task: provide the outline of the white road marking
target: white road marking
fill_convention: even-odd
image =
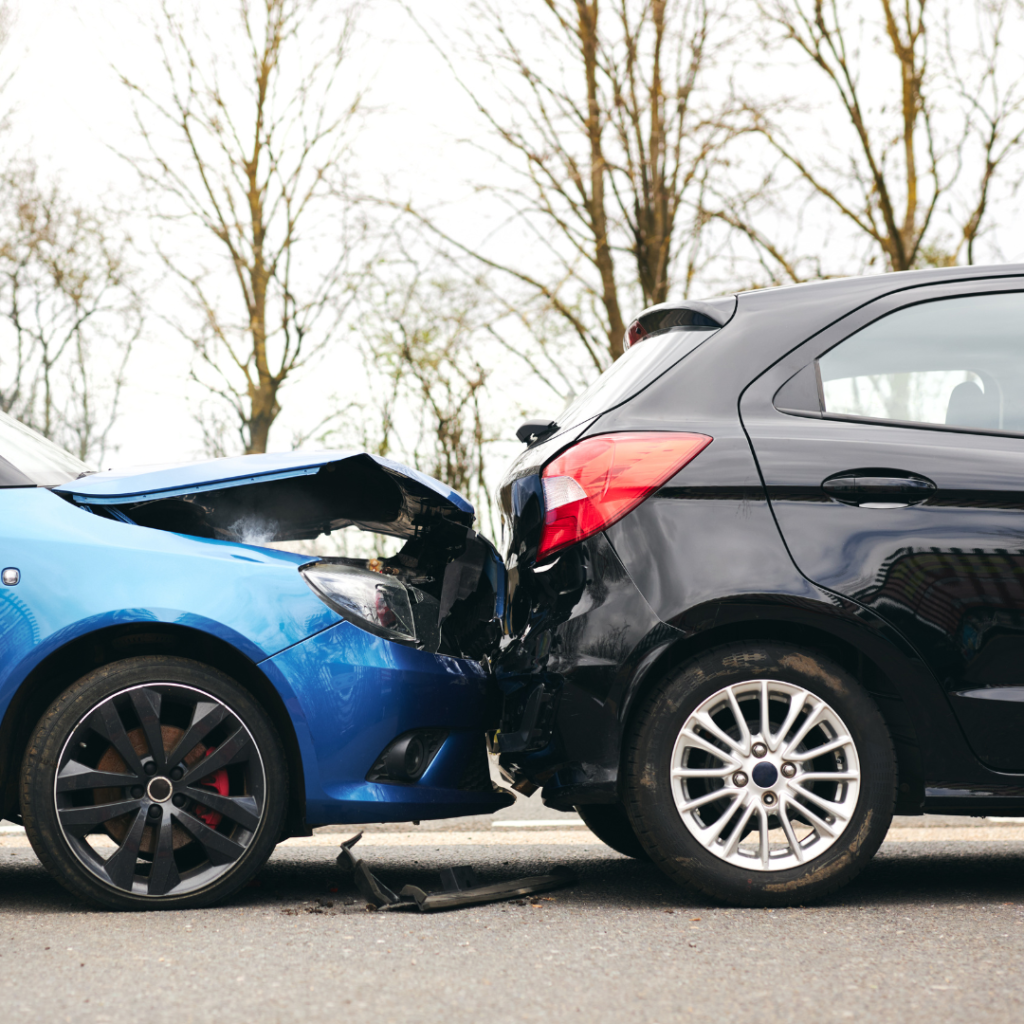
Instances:
[[[418,847],[425,848],[491,846],[602,846],[601,841],[588,831],[553,829],[545,831],[528,829],[518,833],[512,830],[496,833],[492,831],[448,832],[411,831],[407,832],[366,832],[359,844],[360,849],[375,847]],[[885,842],[959,842],[1024,841],[1024,826],[994,825],[995,826],[890,828]],[[318,847],[338,848],[348,834],[336,833],[321,833],[308,837],[295,837],[278,845],[285,848]],[[25,835],[0,834],[0,848],[28,848],[30,844]],[[115,844],[108,837],[95,836],[89,841],[97,848],[112,848]]]
[[[507,832],[500,833],[479,831],[467,832],[366,832],[356,848],[388,846],[417,846],[422,847],[469,846],[569,845],[576,846],[589,845],[604,846],[589,830],[584,832],[564,830],[531,831],[521,833]],[[348,836],[337,834],[330,835],[319,834],[314,836],[289,839],[282,846],[310,846],[329,845],[338,846]]]
[[[577,827],[587,827],[579,817],[567,816],[563,818],[553,819],[500,819],[491,822],[491,828],[560,828],[568,826]]]
[[[971,842],[1016,841],[1024,840],[1024,826],[995,825],[989,826],[958,827],[954,826],[912,828],[889,828],[885,842]]]
[[[498,833],[490,832],[366,832],[358,845],[360,850],[370,847],[418,847],[435,848],[455,846],[584,845],[602,846],[601,842],[589,832],[553,831],[531,831],[518,834],[511,832]],[[292,838],[280,843],[279,847],[289,848],[308,847],[326,847],[339,848],[342,840],[348,838],[348,834],[335,833]],[[26,836],[0,836],[0,848],[27,848],[30,844]],[[113,848],[114,842],[106,836],[92,836],[89,843],[96,848]]]

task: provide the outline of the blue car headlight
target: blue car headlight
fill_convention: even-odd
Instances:
[[[328,562],[319,562],[300,567],[300,572],[318,597],[345,619],[370,632],[388,639],[415,644],[419,639],[413,605],[419,595],[411,593],[409,588],[397,578],[372,571],[347,565]]]

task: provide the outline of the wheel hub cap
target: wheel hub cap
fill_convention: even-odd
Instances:
[[[728,685],[703,702],[689,717],[677,736],[671,759],[672,790],[679,815],[689,832],[715,856],[743,869],[778,871],[799,866],[825,852],[845,831],[856,809],[861,778],[858,753],[847,727],[836,711],[813,692],[792,683],[773,680],[752,680]]]
[[[768,789],[774,786],[779,776],[778,770],[775,765],[767,761],[763,761],[755,765],[750,774],[753,781],[757,786],[763,789]]]
[[[155,682],[123,690],[100,702],[81,718],[63,746],[53,792],[61,834],[70,849],[101,883],[118,891],[151,897],[176,896],[206,888],[235,867],[257,833],[266,811],[266,781],[262,759],[253,736],[228,705],[207,693],[182,684]]]
[[[166,802],[172,796],[172,786],[169,779],[160,776],[153,779],[146,789],[151,800],[161,803]]]

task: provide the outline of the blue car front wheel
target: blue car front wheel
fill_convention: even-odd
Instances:
[[[209,905],[237,891],[262,867],[280,835],[288,792],[286,762],[279,738],[264,711],[243,688],[221,672],[184,658],[153,656],[123,660],[93,671],[69,688],[45,713],[28,744],[21,779],[22,811],[29,839],[44,865],[69,890],[92,904],[112,909],[176,909]]]

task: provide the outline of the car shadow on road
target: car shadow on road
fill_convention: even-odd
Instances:
[[[887,843],[852,884],[827,902],[855,906],[926,902],[933,904],[962,904],[967,901],[992,902],[1021,902],[1024,898],[1024,842],[1015,841],[973,842],[931,842]]]
[[[560,864],[578,873],[578,882],[556,893],[562,909],[637,911],[707,908],[713,904],[702,895],[677,888],[651,864],[610,854],[603,856],[552,847],[533,847],[525,852],[513,848],[502,851],[443,847],[439,850],[379,847],[365,850],[364,859],[383,882],[396,891],[408,883],[427,890],[439,889],[438,872],[445,867],[471,863],[483,882],[496,882],[545,872]],[[888,844],[853,883],[817,906],[825,908],[948,904],[1021,902],[1024,896],[1024,843],[927,843]],[[265,909],[288,913],[364,912],[365,902],[334,864],[334,851],[328,847],[280,850],[256,879],[228,902],[236,908]],[[78,913],[91,911],[50,878],[29,851],[17,851],[18,857],[6,851],[0,859],[0,913]]]

